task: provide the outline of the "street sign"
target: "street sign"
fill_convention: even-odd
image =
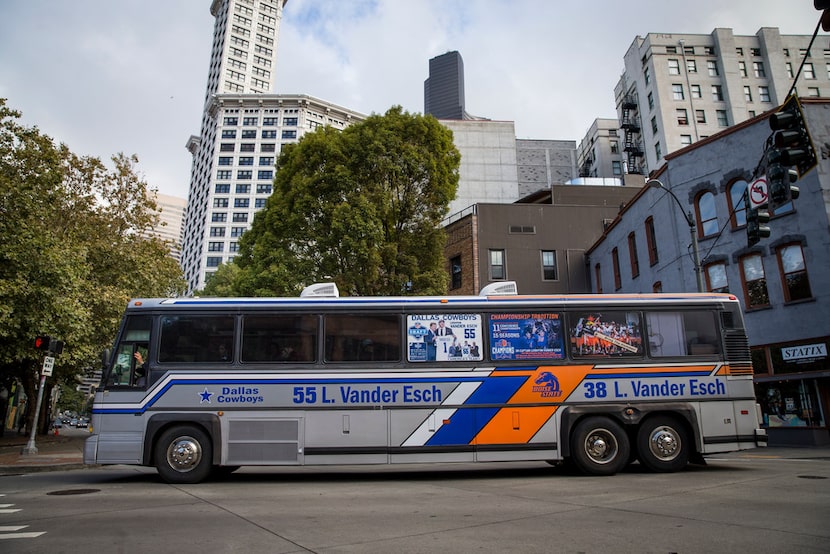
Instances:
[[[756,209],[767,205],[769,201],[766,176],[762,176],[755,180],[749,187],[748,194],[751,209]]]
[[[55,358],[50,356],[46,356],[43,363],[42,370],[42,376],[50,376],[52,375],[55,359]]]

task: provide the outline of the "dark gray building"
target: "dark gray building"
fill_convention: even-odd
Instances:
[[[756,168],[763,170],[763,155],[770,132],[767,112],[665,157],[665,165],[653,175],[671,194],[660,188],[644,187],[631,201],[588,252],[593,292],[610,293],[667,292],[692,292],[697,290],[696,269],[700,269],[704,290],[732,293],[742,301],[753,358],[757,399],[761,405],[771,444],[830,444],[830,317],[830,208],[830,180],[827,176],[830,139],[830,99],[803,99],[804,115],[819,157],[818,166],[799,178],[800,197],[772,212],[770,236],[749,247],[746,234],[746,211],[741,200],[748,187],[755,191]],[[700,264],[696,264],[693,254],[695,242],[699,248]],[[693,241],[686,213],[690,213],[695,232]]]
[[[451,51],[429,60],[429,76],[424,83],[424,113],[440,119],[447,119],[456,120],[467,119],[465,110],[464,73],[463,61],[459,52]]]

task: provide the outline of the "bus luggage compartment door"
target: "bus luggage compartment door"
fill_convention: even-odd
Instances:
[[[295,465],[303,463],[302,445],[301,441],[303,424],[302,418],[266,418],[242,417],[228,421],[225,462],[226,465]]]

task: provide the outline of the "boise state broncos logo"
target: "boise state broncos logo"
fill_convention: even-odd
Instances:
[[[547,371],[540,373],[535,382],[535,386],[532,388],[533,392],[539,392],[541,397],[559,397],[562,393],[558,379],[553,373]]]

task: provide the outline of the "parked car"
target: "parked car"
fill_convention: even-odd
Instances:
[[[52,426],[54,428],[62,428],[63,424],[62,419],[58,418],[57,418],[53,421]]]
[[[77,426],[78,423],[78,419],[76,418],[72,418],[70,421],[69,425],[74,427]]]
[[[77,423],[76,427],[79,428],[88,428],[89,420],[85,418],[80,418]]]

